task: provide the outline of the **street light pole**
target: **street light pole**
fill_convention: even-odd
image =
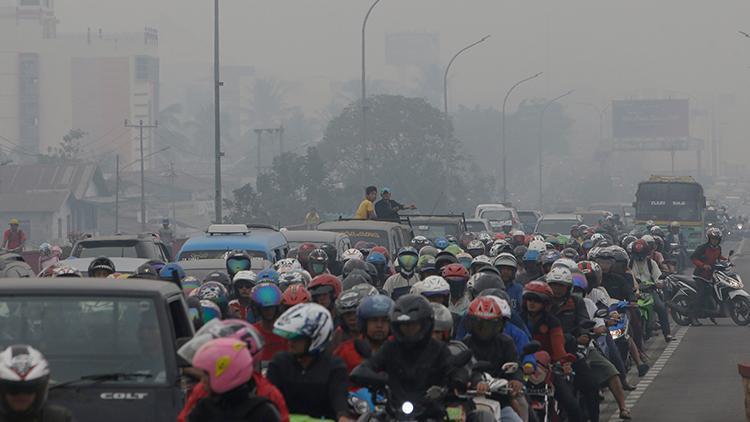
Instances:
[[[504,98],[502,109],[501,147],[501,152],[502,156],[501,160],[502,164],[502,201],[507,203],[507,173],[506,166],[507,162],[506,153],[506,107],[510,95],[515,88],[525,82],[536,78],[543,74],[543,71],[531,76],[517,82],[508,90]]]
[[[220,81],[219,50],[219,0],[214,0],[214,117],[215,137],[214,141],[215,175],[215,193],[214,197],[215,215],[215,222],[220,224],[222,221],[222,194],[221,171],[221,154],[220,117],[220,87],[224,84]]]
[[[538,148],[538,171],[539,181],[538,190],[539,207],[540,211],[543,210],[543,175],[542,177],[543,163],[542,147],[543,143],[543,121],[546,111],[552,104],[574,92],[574,90],[571,90],[551,100],[544,105],[540,114],[539,125]]]
[[[366,96],[366,27],[370,14],[376,6],[381,0],[375,0],[368,10],[364,18],[362,26],[361,43],[361,113],[362,117],[361,126],[361,144],[363,156],[363,164],[366,157],[365,151],[367,144]]]
[[[466,46],[457,52],[451,59],[445,69],[443,81],[444,83],[444,112],[446,123],[448,119],[448,100],[447,77],[450,69],[452,65],[459,55],[477,45],[487,40],[491,35],[486,35],[486,36],[477,41]]]

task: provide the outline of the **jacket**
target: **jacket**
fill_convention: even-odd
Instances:
[[[695,266],[694,274],[705,279],[710,280],[712,276],[712,270],[705,270],[701,267],[705,265],[713,266],[717,261],[726,259],[722,254],[721,246],[712,247],[709,243],[705,243],[698,246],[691,256],[691,260]]]
[[[586,306],[581,297],[569,295],[562,304],[554,304],[550,312],[559,320],[564,333],[577,336],[579,331],[579,327],[582,321],[590,319],[587,311]]]
[[[249,385],[245,384],[233,390],[216,396],[206,397],[200,400],[188,416],[188,422],[243,422],[260,421],[279,422],[281,418],[278,411],[271,401],[264,397],[254,395]]]
[[[543,350],[550,354],[554,361],[559,361],[567,356],[565,345],[564,333],[559,320],[548,312],[543,312],[535,322],[527,313],[523,311],[522,316],[526,323],[531,333],[533,339],[540,342]]]

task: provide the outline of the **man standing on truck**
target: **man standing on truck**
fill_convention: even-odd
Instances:
[[[367,220],[373,220],[377,218],[373,202],[374,202],[377,196],[377,187],[373,186],[368,186],[365,190],[366,196],[359,205],[355,213],[354,219]]]
[[[4,232],[3,239],[2,248],[6,249],[13,252],[22,252],[27,238],[25,233],[19,227],[19,220],[12,218],[9,223],[10,228]]]
[[[401,204],[396,201],[391,199],[391,193],[390,188],[384,187],[381,193],[382,199],[376,202],[374,205],[375,212],[379,220],[399,221],[399,216],[398,211],[406,209],[416,209],[414,204],[406,206]]]

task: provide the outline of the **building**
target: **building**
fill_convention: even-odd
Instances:
[[[101,29],[88,29],[80,33],[58,33],[53,0],[0,0],[0,152],[15,155],[15,161],[33,162],[36,154],[45,153],[59,144],[63,136],[72,129],[80,129],[87,133],[81,141],[88,159],[93,160],[110,153],[119,153],[123,162],[130,162],[140,156],[138,130],[125,128],[124,121],[154,123],[159,109],[159,78],[158,33],[152,27],[138,33],[107,33]],[[152,153],[152,133],[148,129],[144,133],[144,155]]]
[[[99,202],[109,197],[102,174],[97,165],[90,163],[64,163],[59,164],[6,165],[0,167],[0,222],[6,223],[13,218],[19,219],[21,227],[27,234],[30,246],[37,246],[42,242],[51,242],[64,245],[71,233],[99,233]]]

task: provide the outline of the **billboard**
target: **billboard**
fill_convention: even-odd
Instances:
[[[436,33],[387,33],[385,40],[386,63],[390,65],[399,66],[422,66],[431,65],[439,63],[440,55],[440,46],[439,35]]]
[[[648,138],[689,138],[689,101],[685,99],[668,99],[666,100],[613,100],[612,107],[613,137],[617,139]]]

